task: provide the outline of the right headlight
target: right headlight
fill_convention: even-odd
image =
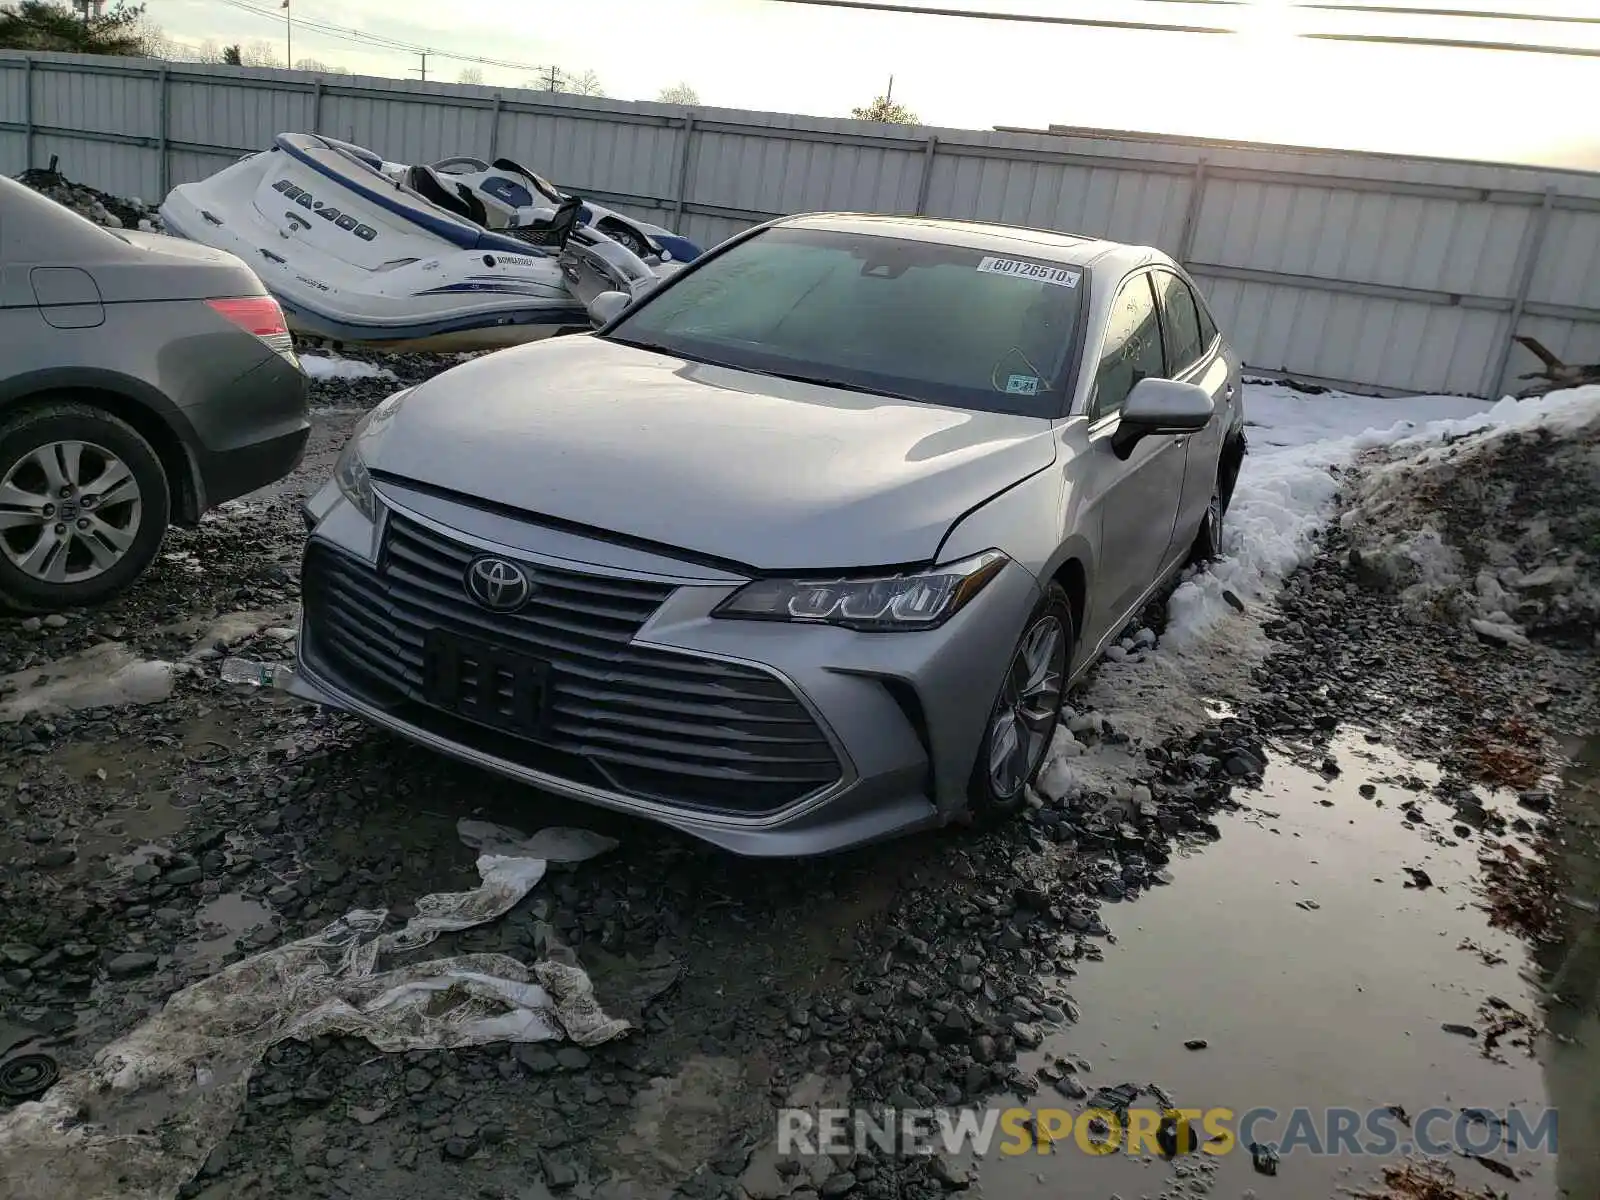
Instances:
[[[829,624],[862,631],[903,631],[931,629],[941,625],[974,598],[1003,568],[1010,559],[999,550],[990,550],[963,560],[930,569],[891,576],[829,579],[776,578],[756,580],[741,588],[713,610],[714,617]]]

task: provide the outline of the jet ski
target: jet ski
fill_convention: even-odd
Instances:
[[[526,224],[515,237],[486,228],[484,207],[425,167],[409,167],[397,180],[380,157],[359,147],[310,134],[282,133],[269,150],[251,154],[207,179],[174,188],[159,209],[170,233],[234,253],[248,263],[283,307],[291,328],[303,335],[345,344],[400,349],[460,350],[494,348],[589,329],[588,311],[568,286],[559,258],[570,242],[582,246],[607,239],[578,225],[582,198],[566,196],[545,221]],[[610,276],[619,290],[636,290],[656,276],[650,267],[613,242],[592,265]]]
[[[548,221],[559,206],[570,198],[547,179],[504,157],[490,163],[468,156],[457,156],[428,164],[431,170],[451,183],[467,189],[486,207],[488,227],[516,236],[517,229]],[[653,267],[673,264],[684,265],[699,257],[703,250],[698,245],[660,226],[623,215],[587,199],[580,200],[580,225],[611,238]]]

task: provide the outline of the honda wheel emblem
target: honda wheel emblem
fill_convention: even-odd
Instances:
[[[522,607],[532,595],[534,586],[525,569],[517,563],[502,558],[486,556],[474,559],[468,566],[465,577],[465,586],[469,595],[484,608],[499,612],[512,612]]]

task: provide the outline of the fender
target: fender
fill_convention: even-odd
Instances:
[[[150,441],[149,424],[158,425],[167,435],[154,448],[168,470],[181,465],[183,477],[170,480],[174,501],[175,518],[179,511],[192,520],[205,508],[203,485],[198,465],[190,446],[194,436],[192,426],[182,410],[158,389],[142,379],[116,371],[94,367],[69,366],[44,368],[0,379],[0,408],[10,407],[37,396],[63,392],[89,391],[120,398],[123,406],[106,406],[113,414],[129,419],[129,408],[145,415],[143,422],[137,416],[129,421]],[[176,464],[171,460],[174,453],[180,457]],[[193,512],[185,511],[192,502]]]

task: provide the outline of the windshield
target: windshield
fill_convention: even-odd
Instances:
[[[623,319],[607,336],[620,342],[700,361],[954,407],[1049,418],[1062,415],[1082,292],[1080,270],[1033,259],[995,255],[976,249],[888,237],[781,226],[761,232],[683,276]]]

